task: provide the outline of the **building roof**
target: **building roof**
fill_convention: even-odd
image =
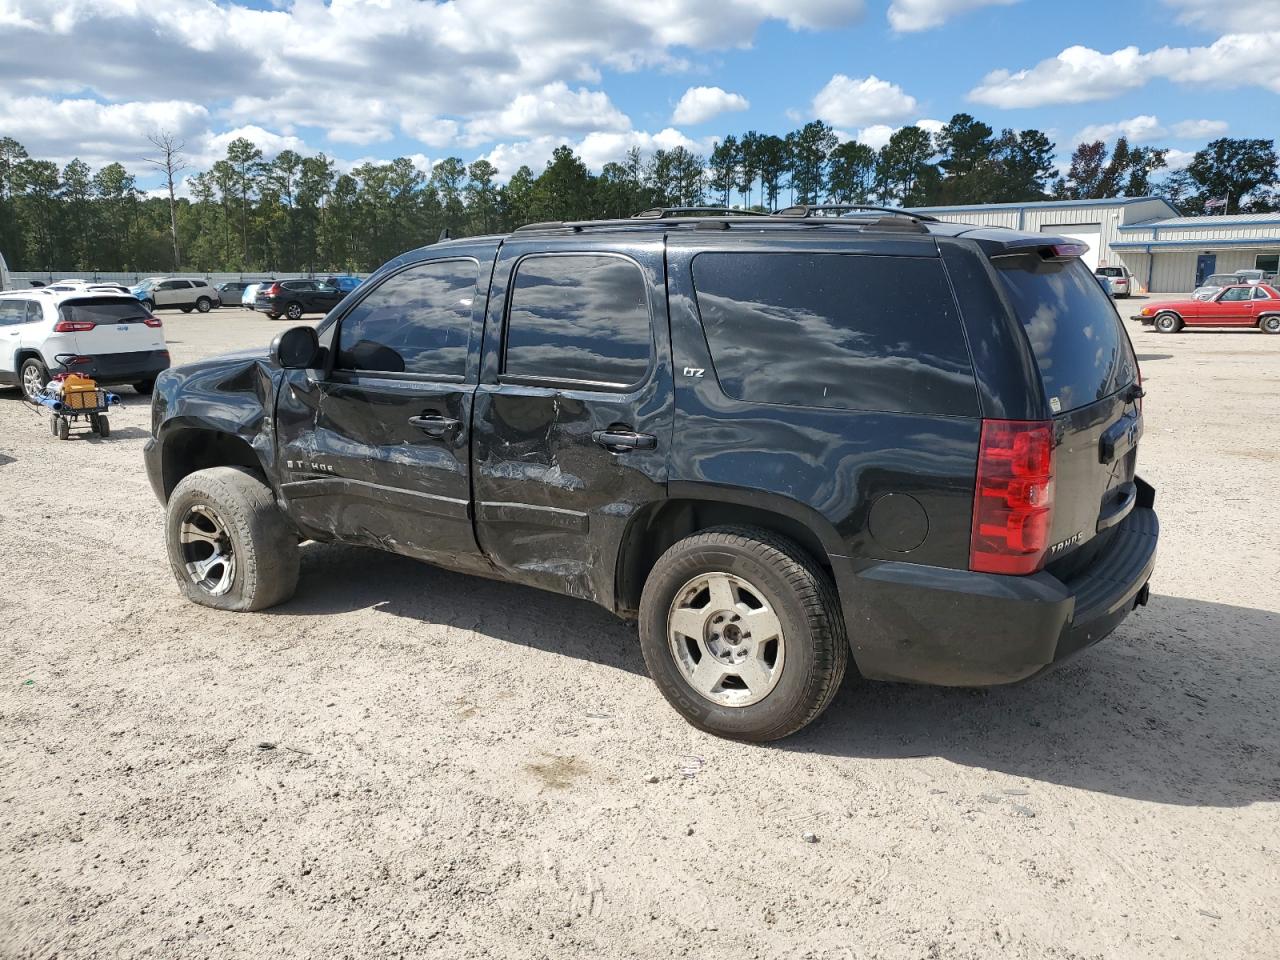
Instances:
[[[1271,236],[1238,238],[1211,238],[1164,240],[1135,240],[1113,241],[1109,246],[1114,249],[1166,249],[1184,247],[1203,249],[1211,249],[1228,246],[1270,248],[1280,247],[1280,234]]]
[[[1241,214],[1218,216],[1185,216],[1120,226],[1119,230],[1137,230],[1157,227],[1162,229],[1171,227],[1218,228],[1226,226],[1243,226],[1276,223],[1280,223],[1280,212]]]
[[[1103,207],[1129,206],[1142,203],[1157,202],[1164,204],[1176,213],[1176,209],[1164,198],[1152,196],[1145,197],[1069,200],[1046,200],[1019,202],[945,206],[929,206],[908,208],[912,212],[935,214],[940,213],[960,213],[990,211],[995,212],[999,211],[1042,208]]]

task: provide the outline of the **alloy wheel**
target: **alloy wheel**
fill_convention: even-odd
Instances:
[[[213,509],[205,504],[196,503],[189,508],[179,528],[178,537],[184,565],[188,575],[197,587],[212,596],[219,596],[228,592],[234,583],[236,562],[233,543],[227,526]]]
[[[707,573],[689,580],[676,594],[668,612],[668,640],[670,652],[685,680],[702,698],[723,707],[746,707],[763,700],[776,686],[784,668],[785,640],[779,618],[761,590],[743,578],[725,573]]]
[[[44,386],[39,368],[34,365],[27,365],[24,369],[22,375],[22,384],[24,393],[27,398],[34,401],[43,391]]]

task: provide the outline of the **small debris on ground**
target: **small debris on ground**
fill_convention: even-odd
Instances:
[[[815,833],[806,831],[801,836],[802,841],[808,843],[817,843],[819,838]]]
[[[644,778],[646,783],[655,784],[659,782],[659,776],[651,774]]]
[[[263,741],[256,745],[259,750],[274,750],[278,747],[276,743],[267,741]]]
[[[1198,912],[1201,915],[1211,919],[1218,920],[1222,919],[1221,915],[1214,912],[1203,909],[1199,909]]]
[[[1036,817],[1036,812],[1030,807],[1015,804],[1012,808],[1014,815],[1021,817],[1030,818]]]

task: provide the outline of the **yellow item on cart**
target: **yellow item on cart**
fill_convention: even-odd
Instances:
[[[64,378],[62,385],[62,400],[64,407],[71,410],[90,409],[94,408],[98,405],[97,392],[97,384],[93,379],[74,373]]]

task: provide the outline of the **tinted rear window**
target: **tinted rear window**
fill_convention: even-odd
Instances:
[[[732,398],[762,403],[961,416],[976,415],[977,405],[972,369],[954,302],[940,259],[799,253],[707,253],[696,256],[692,264],[698,303],[720,386]]]
[[[1051,409],[1056,413],[1088,405],[1111,394],[1136,379],[1136,359],[1111,301],[1081,261],[1045,262],[1037,255],[999,258],[995,263],[1035,354]]]
[[[142,323],[148,318],[148,312],[137,299],[131,297],[127,299],[117,298],[103,298],[67,301],[60,306],[59,313],[64,320],[80,322],[91,322],[101,324]]]
[[[1117,267],[1100,267],[1095,270],[1096,275],[1114,278],[1123,277],[1123,272],[1121,268]]]

